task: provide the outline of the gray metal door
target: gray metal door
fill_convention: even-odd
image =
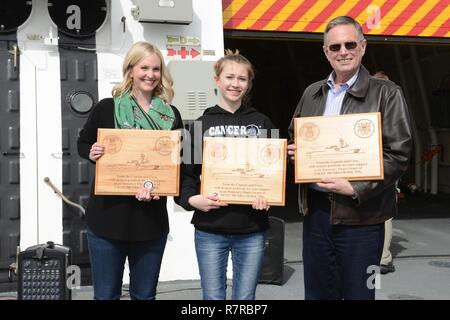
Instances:
[[[85,48],[95,49],[95,38],[77,39],[72,39],[59,32],[59,45],[61,76],[62,137],[63,167],[62,179],[63,183],[63,194],[86,209],[90,191],[90,184],[94,176],[94,166],[86,160],[79,157],[77,150],[77,137],[86,120],[88,115],[98,98],[96,53]],[[89,259],[86,234],[86,227],[85,220],[79,209],[63,204],[63,244],[72,248],[72,263],[81,267],[83,285],[89,283],[90,279]]]
[[[0,291],[4,291],[9,290],[13,287],[13,283],[8,282],[8,270],[11,263],[15,262],[16,256],[16,249],[19,244],[20,226],[20,176],[19,172],[20,156],[20,148],[19,125],[20,121],[19,80],[19,60],[17,48],[16,33],[8,35],[0,35],[0,130]]]
[[[16,282],[9,282],[8,277],[9,265],[16,261],[16,254],[20,239],[20,134],[20,90],[19,73],[20,65],[19,52],[17,44],[17,28],[25,23],[32,11],[32,2],[24,0],[5,0],[0,2],[0,291],[12,291],[16,286]]]
[[[60,58],[61,88],[63,169],[62,178],[64,195],[86,208],[90,192],[90,183],[94,175],[93,166],[87,160],[79,158],[77,150],[77,136],[94,104],[98,101],[96,49],[95,37],[96,32],[106,19],[107,7],[105,0],[88,1],[80,0],[48,0],[48,9],[50,17],[58,27],[58,38]],[[72,263],[81,267],[83,285],[90,283],[90,270],[85,221],[78,209],[63,204],[63,244],[72,248]]]

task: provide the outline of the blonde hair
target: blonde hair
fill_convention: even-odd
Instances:
[[[112,92],[113,97],[117,97],[133,90],[133,80],[131,76],[132,68],[143,59],[153,54],[157,55],[161,62],[161,79],[154,90],[153,95],[159,97],[167,103],[171,103],[174,95],[173,82],[171,75],[165,65],[163,56],[160,50],[156,46],[144,41],[138,41],[129,50],[124,60],[122,69],[123,75],[123,81],[113,87]]]
[[[219,77],[223,70],[225,63],[230,61],[233,62],[246,65],[248,72],[249,82],[248,89],[244,97],[244,101],[248,101],[248,95],[251,89],[253,84],[253,80],[255,76],[255,72],[253,66],[249,60],[245,57],[239,53],[239,50],[233,51],[229,49],[225,49],[225,56],[221,58],[215,63],[214,68],[215,73],[216,77]]]

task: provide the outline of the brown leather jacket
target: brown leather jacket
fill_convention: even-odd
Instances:
[[[331,222],[335,224],[356,225],[363,225],[381,223],[395,215],[397,211],[395,192],[395,183],[403,175],[407,168],[412,147],[410,120],[408,109],[400,87],[390,81],[372,77],[365,68],[361,65],[356,82],[347,92],[342,102],[341,114],[375,112],[381,112],[384,171],[384,179],[380,180],[351,182],[356,193],[357,199],[338,194],[333,194],[331,202]],[[324,112],[329,88],[326,79],[315,83],[306,88],[302,97],[298,104],[289,128],[289,134],[293,142],[294,117],[321,116]],[[299,204],[300,212],[304,214],[308,212],[306,195],[307,185],[299,185]]]

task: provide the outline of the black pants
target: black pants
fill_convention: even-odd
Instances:
[[[330,219],[330,201],[327,194],[309,189],[308,197],[309,213],[305,218],[303,226],[303,249],[304,271],[305,299],[375,299],[376,277],[379,281],[379,264],[383,249],[384,235],[384,224],[355,226],[341,225],[332,225]]]

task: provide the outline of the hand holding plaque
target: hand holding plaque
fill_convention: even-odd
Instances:
[[[143,187],[152,190],[152,195],[173,196],[178,195],[179,183],[180,141],[181,132],[166,130],[139,130],[117,129],[98,129],[98,142],[105,147],[105,154],[96,162],[95,195],[134,195]]]
[[[264,139],[242,138],[204,138],[203,149],[203,159],[201,183],[201,193],[205,195],[217,194],[222,202],[233,204],[252,204],[257,197],[263,197],[267,200],[269,205],[283,206],[285,201],[286,143],[286,139]]]
[[[355,180],[375,180],[384,178],[380,117],[380,112],[374,113],[349,114],[337,116],[303,117],[295,119],[295,142],[296,146],[295,161],[295,183],[319,182],[323,177],[338,178],[344,178],[350,181]]]

